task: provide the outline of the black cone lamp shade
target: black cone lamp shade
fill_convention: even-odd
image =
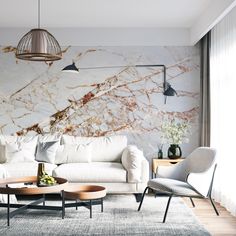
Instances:
[[[69,65],[62,69],[63,72],[68,72],[79,73],[79,70],[76,66],[74,62],[73,63]]]
[[[169,96],[173,96],[177,95],[177,93],[175,89],[173,89],[169,83],[165,83],[167,84],[164,84],[164,88],[166,88],[163,93],[164,97],[165,95],[165,99],[164,103],[166,104],[167,98]]]
[[[170,84],[169,85],[168,83],[167,88],[164,92],[163,94],[166,96],[173,96],[177,95],[177,94],[176,90],[172,88]]]

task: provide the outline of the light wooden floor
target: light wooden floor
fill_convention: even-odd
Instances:
[[[194,201],[196,206],[197,207],[193,208],[189,199],[188,198],[184,198],[185,203],[191,208],[199,220],[210,233],[214,236],[236,236],[236,217],[234,217],[224,208],[218,204],[216,204],[216,206],[221,216],[217,216],[214,211],[209,201],[204,199],[194,199]]]

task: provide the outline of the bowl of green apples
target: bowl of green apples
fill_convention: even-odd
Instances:
[[[39,179],[39,186],[42,187],[52,186],[57,184],[57,182],[55,178],[49,175],[45,172],[43,170],[43,172]]]

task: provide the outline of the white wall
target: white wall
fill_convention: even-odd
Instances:
[[[161,141],[160,129],[163,122],[174,117],[182,121],[188,120],[191,125],[190,143],[182,145],[184,157],[196,147],[199,139],[198,130],[199,99],[200,81],[199,58],[199,47],[167,47],[140,47],[132,47],[70,47],[63,55],[63,59],[52,64],[16,60],[14,53],[0,48],[0,133],[7,134],[21,133],[32,134],[43,132],[57,132],[85,136],[100,136],[116,134],[123,134],[127,135],[130,143],[137,144],[149,159],[156,154],[158,145]],[[167,79],[177,92],[179,96],[169,97],[166,104],[164,103],[163,88],[163,75],[162,68],[155,67],[149,68],[140,68],[128,67],[134,64],[165,64],[167,68]],[[85,67],[125,65],[125,68],[107,68],[92,70],[80,70],[79,74],[61,72],[62,68],[71,63],[73,59],[80,68]],[[166,152],[167,143],[164,150]],[[92,99],[93,95],[97,97]]]
[[[91,45],[98,46],[162,46],[186,46],[190,45],[190,33],[188,29],[184,28],[65,28],[67,29],[59,28],[49,28],[48,31],[53,34],[62,46],[68,45],[75,46],[87,46]],[[12,45],[16,46],[22,36],[30,30],[25,28],[0,28],[0,45]]]

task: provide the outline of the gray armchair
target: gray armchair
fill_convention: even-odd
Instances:
[[[166,208],[163,220],[163,224],[165,222],[172,196],[190,197],[191,203],[195,206],[192,198],[209,198],[212,205],[214,209],[216,214],[219,215],[217,210],[211,197],[212,188],[213,184],[216,167],[216,162],[215,160],[216,152],[214,149],[206,147],[199,147],[192,152],[185,160],[175,165],[171,166],[162,166],[158,167],[157,178],[150,180],[149,181],[147,186],[143,193],[141,201],[139,206],[138,211],[140,211],[145,195],[146,191],[150,188],[156,192],[166,193],[169,197]]]

